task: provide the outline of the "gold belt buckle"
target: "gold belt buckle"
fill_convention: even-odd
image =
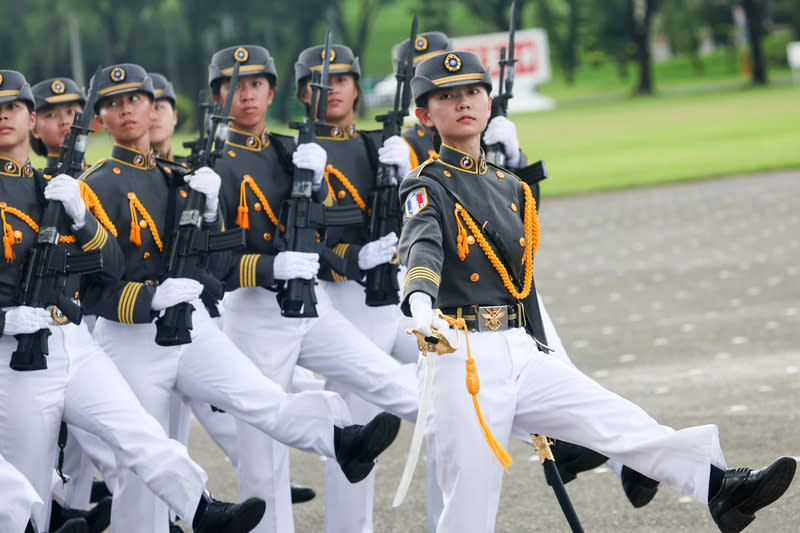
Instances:
[[[504,330],[508,329],[508,306],[478,306],[477,315],[478,331],[491,331]]]

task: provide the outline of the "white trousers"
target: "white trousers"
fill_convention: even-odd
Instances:
[[[372,307],[365,305],[365,288],[354,281],[336,282],[320,281],[320,288],[326,291],[334,307],[382,350],[389,353],[401,362],[416,362],[419,354],[415,337],[404,332],[409,327],[413,327],[413,322],[402,314],[399,305]],[[375,471],[362,481],[355,484],[349,483],[336,464],[327,462],[325,473],[325,533],[373,533],[373,511]],[[356,423],[365,424],[381,410],[357,396],[355,392],[330,378],[326,383],[326,388],[336,391],[345,399]],[[427,506],[429,521],[435,523],[441,511],[442,502],[441,493],[435,480],[435,463],[432,455],[427,455]]]
[[[42,510],[33,514],[36,524],[49,524],[52,473],[59,427],[61,420],[97,436],[113,450],[118,462],[137,476],[179,513],[193,513],[204,489],[206,477],[201,468],[189,459],[184,447],[168,439],[156,420],[146,413],[115,366],[92,338],[85,326],[68,325],[53,327],[49,342],[48,369],[40,371],[17,372],[9,368],[8,360],[17,343],[14,337],[0,336],[0,356],[6,363],[0,363],[0,400],[6,408],[0,410],[0,452],[26,476],[44,502]],[[129,532],[135,520],[114,531]]]
[[[42,500],[24,475],[0,455],[0,487],[2,487],[3,503],[0,507],[0,531],[11,533],[23,533],[35,509],[39,510],[43,505]]]
[[[225,299],[224,330],[264,373],[283,387],[289,387],[296,364],[340,383],[364,399],[406,419],[415,420],[417,407],[416,383],[413,364],[402,366],[380,349],[332,307],[324,290],[316,290],[318,318],[286,318],[281,316],[275,293],[259,288],[243,288],[227,294]],[[239,424],[240,437],[239,478],[239,498],[257,495],[267,498],[267,512],[255,532],[287,533],[294,530],[290,498],[288,450],[268,437],[257,434],[247,424]]]
[[[194,303],[192,342],[183,346],[165,347],[155,344],[156,327],[154,323],[142,324],[124,324],[99,318],[94,330],[95,337],[117,366],[147,411],[167,430],[170,425],[171,398],[177,393],[219,407],[261,432],[267,433],[282,442],[312,453],[334,456],[333,425],[349,425],[350,417],[344,402],[334,393],[322,391],[290,395],[260,372],[213,323],[201,302],[197,299]],[[121,471],[112,512],[112,530],[129,531],[127,524],[138,523],[142,533],[165,532],[168,524],[167,511],[158,498],[135,476]],[[192,515],[178,514],[191,523]]]
[[[507,447],[513,425],[527,433],[536,433],[586,446],[605,455],[704,503],[707,499],[710,465],[726,469],[719,443],[718,428],[711,424],[677,431],[659,424],[636,405],[605,389],[585,375],[554,357],[539,352],[532,338],[520,327],[508,331],[470,334],[470,344],[480,380],[479,402],[484,418],[498,442]],[[434,374],[431,409],[425,428],[429,452],[437,458],[437,480],[442,489],[445,503],[436,533],[493,532],[504,470],[483,437],[471,397],[465,386],[466,347],[460,331],[462,342],[457,352],[437,358]],[[419,365],[419,379],[422,384],[424,365]]]

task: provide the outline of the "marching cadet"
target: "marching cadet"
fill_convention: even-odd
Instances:
[[[148,75],[152,81],[155,98],[153,116],[150,128],[150,143],[156,158],[168,161],[176,161],[170,142],[178,120],[178,115],[176,107],[176,95],[172,83],[162,74],[150,72]]]
[[[293,139],[266,131],[265,114],[275,95],[277,76],[272,57],[265,48],[253,45],[240,45],[220,50],[213,55],[209,68],[209,84],[214,101],[225,102],[230,90],[234,91],[230,114],[233,118],[222,157],[215,166],[222,177],[222,204],[226,227],[240,227],[246,230],[247,249],[238,259],[225,281],[228,292],[224,298],[223,329],[263,372],[285,388],[289,387],[296,364],[346,384],[367,400],[394,414],[413,420],[416,413],[416,385],[411,364],[403,368],[362,334],[333,307],[324,291],[316,290],[318,318],[292,318],[283,316],[277,297],[287,279],[314,279],[319,269],[319,254],[277,250],[275,246],[281,205],[289,198],[295,166],[313,171],[313,199],[326,205],[332,204],[323,175],[326,160],[325,151],[316,143],[305,143],[296,148]],[[257,494],[267,498],[275,512],[262,521],[257,531],[281,533],[294,530],[289,494],[288,449],[240,422],[239,495]],[[231,76],[237,60],[241,64],[237,87],[231,87]]]
[[[85,103],[83,92],[72,79],[64,77],[46,79],[36,84],[31,87],[35,102],[36,120],[34,127],[31,131],[31,146],[36,154],[46,158],[45,169],[54,169],[58,158],[61,145],[73,122],[74,115],[83,111],[83,107]]]
[[[5,260],[0,275],[0,352],[11,362],[18,347],[17,335],[40,332],[46,343],[46,368],[31,369],[10,364],[0,365],[0,399],[5,407],[0,412],[0,454],[28,478],[42,502],[50,501],[52,460],[55,456],[56,438],[61,420],[100,436],[125,468],[131,469],[177,512],[192,519],[196,531],[247,531],[247,523],[260,518],[265,503],[256,499],[235,506],[210,499],[205,491],[205,472],[189,459],[184,447],[168,439],[156,421],[144,411],[123,378],[83,324],[73,324],[55,307],[49,310],[19,305],[19,277],[28,251],[34,245],[46,200],[61,202],[68,220],[59,228],[59,247],[65,247],[73,255],[100,249],[104,263],[100,273],[66,278],[65,293],[78,301],[93,298],[87,293],[90,283],[112,283],[122,272],[124,259],[115,241],[87,208],[78,182],[65,173],[51,178],[33,169],[28,159],[29,133],[35,122],[34,99],[29,85],[18,71],[0,70],[0,188]],[[47,525],[50,507],[48,503],[33,509],[32,522]],[[125,525],[125,532],[135,528],[136,519]]]
[[[521,175],[525,170],[521,168],[528,164],[527,158],[518,144],[515,125],[507,117],[497,116],[490,119],[487,129],[483,132],[482,145],[500,144],[504,147],[507,167]],[[606,458],[595,452],[568,442],[559,441],[551,448],[564,484],[574,480],[578,473],[595,468],[606,462]],[[651,501],[657,492],[658,483],[623,465],[607,460],[607,466],[621,477],[624,493],[635,508],[642,507]],[[417,122],[402,133],[411,148],[412,167],[416,167],[427,159],[438,157],[438,143],[434,149],[434,130]],[[414,66],[431,56],[452,50],[452,44],[443,32],[427,32],[417,35],[413,48]],[[549,341],[548,346],[553,348],[552,356],[560,358],[569,364],[573,364],[539,295],[537,294],[544,330]],[[408,39],[393,47],[393,61],[396,67],[408,53],[410,43]],[[539,181],[529,180],[528,182],[537,205],[537,215],[540,208]],[[531,445],[530,437],[524,432],[514,431],[514,436]],[[429,505],[435,504],[429,496]],[[436,524],[429,524],[434,529]]]
[[[188,195],[186,185],[204,195],[204,227],[220,227],[217,213],[219,176],[206,166],[184,177],[158,164],[150,148],[149,134],[154,96],[152,82],[142,67],[134,64],[117,64],[102,69],[96,81],[101,96],[93,109],[115,142],[110,158],[93,166],[82,176],[109,231],[115,234],[124,255],[125,267],[120,280],[91,288],[101,295],[85,307],[98,316],[94,334],[144,405],[166,429],[169,425],[170,397],[177,392],[219,407],[289,445],[336,459],[351,476],[366,475],[373,465],[375,457],[393,441],[398,427],[386,427],[381,418],[368,426],[349,426],[349,413],[338,395],[321,391],[289,395],[260,372],[213,323],[199,300],[202,285],[193,279],[166,277],[164,250],[182,208],[181,200]],[[167,531],[167,512],[157,497],[133,473],[126,470],[119,473],[112,516],[112,530],[129,530],[131,523],[139,524],[143,532]],[[156,328],[152,322],[163,310],[182,302],[193,302],[191,343],[174,346],[163,346],[155,344]],[[261,514],[251,514],[247,532],[261,520]]]
[[[504,449],[513,424],[528,432],[544,434],[591,448],[708,505],[713,518],[723,532],[739,532],[753,520],[755,512],[778,499],[791,483],[797,464],[792,457],[782,457],[761,470],[726,469],[715,424],[676,431],[658,424],[637,406],[608,391],[570,365],[548,356],[533,281],[533,259],[539,239],[537,215],[530,188],[507,170],[487,163],[479,144],[490,113],[491,78],[475,53],[455,51],[432,56],[419,64],[412,85],[417,117],[426,127],[435,127],[442,141],[438,159],[426,162],[400,184],[406,218],[400,241],[400,257],[408,268],[401,305],[423,335],[432,335],[432,327],[454,337],[448,323],[469,339],[453,353],[436,358],[431,411],[426,427],[430,453],[436,454],[439,481],[445,501],[437,532],[493,531],[504,469],[510,461]],[[443,312],[443,318],[435,318],[433,306]]]
[[[317,132],[317,143],[325,149],[328,163],[324,173],[331,194],[339,205],[357,204],[366,214],[370,197],[374,193],[379,162],[398,166],[398,175],[403,176],[411,169],[408,145],[398,136],[390,137],[381,145],[381,131],[367,131],[356,129],[355,114],[361,94],[359,62],[349,47],[333,43],[328,78],[329,87],[326,126]],[[340,231],[328,229],[327,244],[344,257],[350,267],[347,272],[341,273],[323,265],[319,275],[319,286],[327,292],[334,307],[380,348],[405,363],[415,362],[418,355],[416,344],[406,334],[398,337],[397,333],[405,319],[397,304],[388,302],[380,306],[366,306],[362,280],[366,271],[392,260],[396,253],[397,234],[391,233],[367,243],[368,219],[365,215],[364,224]],[[375,477],[374,473],[358,484],[351,484],[330,465],[326,465],[325,482],[325,531],[329,533],[344,532],[370,533],[373,529],[372,521]],[[314,46],[301,52],[295,65],[295,78],[298,99],[308,107],[311,100],[310,82],[313,71],[322,69],[324,46]],[[328,380],[325,388],[338,392],[345,400],[355,420],[369,419],[379,408],[358,397],[356,393],[334,380]]]

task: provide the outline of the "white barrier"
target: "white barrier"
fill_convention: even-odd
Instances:
[[[787,43],[787,60],[792,72],[792,76],[794,83],[800,83],[800,41]]]
[[[515,65],[515,74],[513,96],[509,103],[509,113],[552,109],[555,105],[553,99],[540,95],[536,90],[536,86],[551,79],[548,43],[546,31],[541,29],[528,29],[515,32],[514,58],[519,60]],[[491,69],[493,80],[493,94],[497,94],[499,86],[499,65],[500,49],[508,46],[508,32],[499,32],[488,34],[453,38],[452,42],[454,50],[466,50],[474,52],[479,55],[483,64]]]

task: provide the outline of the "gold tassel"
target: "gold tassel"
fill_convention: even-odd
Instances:
[[[135,202],[135,198],[131,197],[129,203],[130,212],[131,216],[131,220],[129,242],[133,243],[137,246],[141,246],[141,240],[140,229],[138,223],[138,218],[136,213]]]
[[[459,218],[459,213],[462,209],[461,205],[457,203],[454,212],[455,219],[458,227],[457,244],[457,251],[460,259],[464,261],[469,252],[468,235]]]
[[[244,229],[249,229],[249,219],[248,215],[249,209],[247,204],[245,184],[248,178],[244,178],[241,183],[240,188],[240,195],[236,221],[236,225]]]
[[[7,223],[6,218],[5,209],[1,209],[0,214],[2,215],[3,233],[3,238],[4,256],[7,262],[10,263],[14,261],[16,257],[12,246],[14,243],[14,235],[12,227]]]

